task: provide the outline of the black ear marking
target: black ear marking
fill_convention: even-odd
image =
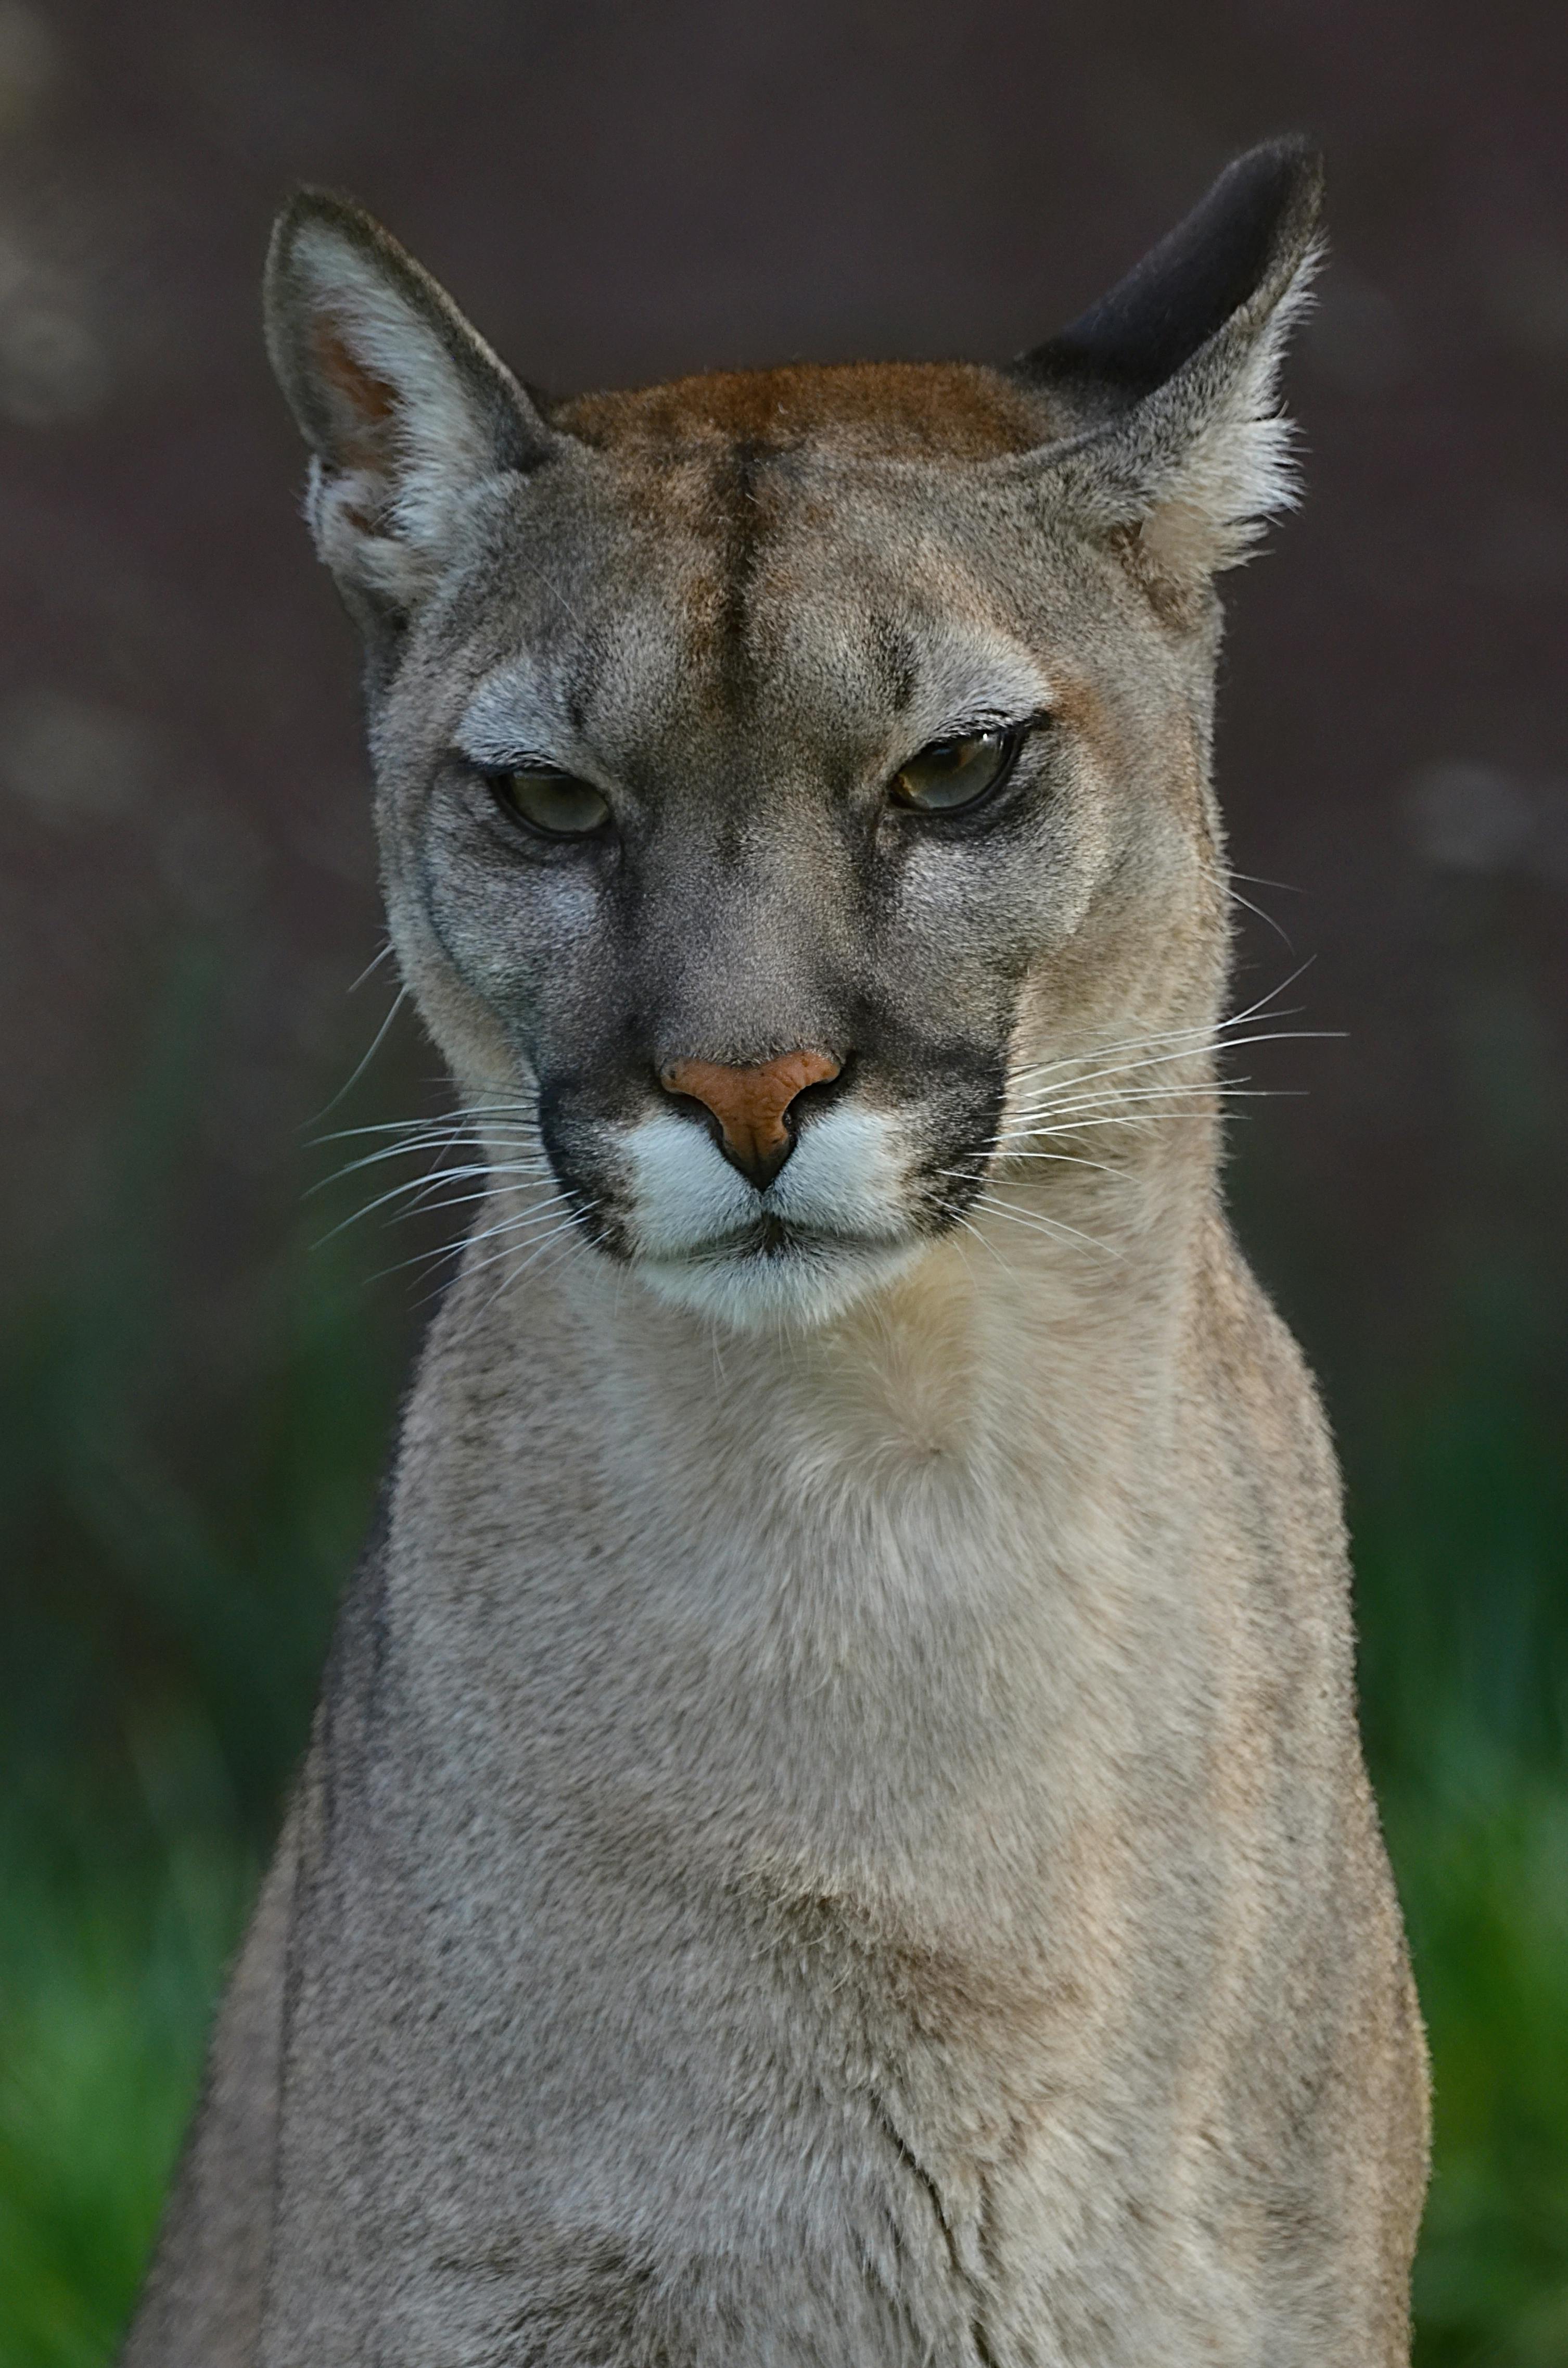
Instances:
[[[1082,382],[1121,403],[1135,403],[1168,380],[1233,315],[1261,293],[1273,297],[1311,245],[1322,198],[1322,156],[1308,139],[1289,136],[1263,143],[1231,163],[1191,212],[1105,295],[1050,340],[1028,352],[1012,366],[1015,373],[1035,383]]]

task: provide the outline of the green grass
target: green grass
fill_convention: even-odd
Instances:
[[[211,1281],[231,1285],[233,1259],[203,1256],[184,1179],[219,1024],[218,965],[194,955],[176,967],[151,1032],[152,1053],[108,1143],[97,1218],[51,1292],[13,1307],[0,1333],[0,2368],[82,2368],[108,2360],[133,2299],[198,2080],[208,2019],[304,1738],[336,1594],[367,1529],[408,1349],[407,1294],[369,1286],[386,1238],[312,1248],[341,1207],[292,1225],[224,1307],[233,1385],[213,1383],[210,1357],[187,1338]],[[304,1160],[278,1190],[290,1212],[307,1176]]]
[[[176,1293],[183,1151],[204,1064],[201,973],[177,980],[105,1183],[105,1217],[74,1272],[47,1299],[16,1310],[0,1340],[0,2368],[98,2368],[130,2310],[198,2078],[206,2022],[305,1728],[335,1596],[367,1525],[407,1345],[406,1292],[367,1280],[388,1257],[384,1238],[311,1256],[302,1238],[275,1258],[246,1302],[233,1387],[194,1397]],[[1437,2090],[1437,2172],[1416,2284],[1421,2368],[1565,2368],[1568,2353],[1568,1485],[1561,1446],[1562,1404],[1490,1333],[1455,1315],[1449,1366],[1416,1391],[1367,1388],[1341,1413],[1357,1537],[1366,1725],[1432,2039]]]
[[[110,2356],[142,2271],[170,2169],[199,2079],[202,2031],[254,1879],[250,1854],[234,1838],[176,1840],[129,1861],[41,1847],[35,1835],[4,1852],[5,1914],[0,1929],[0,2356],[9,2368],[94,2368]]]
[[[1391,1805],[1389,1831],[1407,1908],[1434,2060],[1437,2137],[1435,2172],[1415,2286],[1421,2360],[1434,2368],[1480,2362],[1508,2368],[1559,2368],[1568,2358],[1568,1788],[1455,1752],[1456,1767],[1418,1803],[1398,1797]]]

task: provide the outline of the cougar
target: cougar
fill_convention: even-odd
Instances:
[[[1276,371],[1317,255],[1318,159],[1290,140],[1246,154],[1108,296],[1014,364],[790,366],[553,400],[513,376],[426,272],[352,202],[304,190],[278,219],[266,283],[269,353],[309,448],[312,536],[362,632],[384,893],[401,973],[454,1076],[473,1221],[408,1397],[381,1524],[344,1607],[312,1744],[212,2043],[208,2079],[126,2362],[142,2368],[1371,2368],[1408,2359],[1408,2279],[1426,2162],[1424,2041],[1356,1723],[1346,1560],[1334,1457],[1311,1379],[1228,1231],[1219,1178],[1226,1043],[1269,1032],[1267,1008],[1226,1019],[1231,896],[1210,769],[1220,573],[1293,495]]]

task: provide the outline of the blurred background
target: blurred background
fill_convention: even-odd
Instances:
[[[199,2075],[204,2026],[303,1737],[335,1593],[355,1555],[433,1280],[434,1234],[364,1222],[330,1133],[441,1107],[434,1054],[401,1017],[360,1071],[392,1002],[380,934],[351,637],[298,520],[302,460],[261,357],[256,289],[271,211],[298,177],[347,187],[387,219],[527,378],[561,390],[790,357],[1008,357],[1086,303],[1194,200],[1231,154],[1277,129],[1312,129],[1328,147],[1334,262],[1290,375],[1309,451],[1309,503],[1231,589],[1219,762],[1241,887],[1240,985],[1344,1037],[1261,1049],[1247,1074],[1275,1093],[1232,1129],[1232,1195],[1246,1243],[1321,1372],[1347,1470],[1358,1570],[1366,1736],[1410,1924],[1437,2066],[1437,2171],[1416,2289],[1422,2363],[1568,2364],[1568,20],[1553,0],[784,0],[784,5],[301,0],[0,0],[0,2368],[93,2368],[113,2352]]]

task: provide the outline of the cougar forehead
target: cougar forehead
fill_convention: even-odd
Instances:
[[[821,745],[834,733],[903,716],[924,689],[933,733],[960,718],[968,705],[1039,700],[1040,677],[1021,659],[1026,642],[997,629],[998,604],[981,588],[992,558],[960,518],[942,517],[941,481],[917,464],[972,464],[1029,450],[1068,426],[1066,405],[1043,402],[997,371],[964,364],[860,364],[707,374],[646,389],[579,397],[553,413],[554,424],[597,458],[573,468],[558,556],[580,552],[582,599],[595,609],[596,681],[620,706],[630,679],[661,666],[678,699],[683,731],[720,719],[732,748],[767,721],[792,714]],[[887,482],[879,462],[915,463],[915,478]],[[657,726],[659,706],[642,706],[643,729]],[[571,620],[561,619],[560,640],[572,641]]]
[[[662,455],[691,447],[742,446],[760,451],[792,450],[808,443],[828,450],[892,459],[980,461],[1027,451],[1071,426],[1069,406],[983,365],[888,363],[786,367],[745,372],[714,372],[632,391],[593,393],[569,400],[551,410],[552,425],[595,449],[649,449]]]
[[[1078,680],[1065,598],[1051,666],[991,553],[911,487],[893,484],[803,425],[799,442],[631,437],[593,456],[572,454],[524,489],[476,566],[474,590],[437,623],[453,680],[478,653],[488,670],[469,700],[461,745],[505,753],[541,731],[561,760],[609,766],[640,796],[669,797],[702,782],[706,802],[755,803],[799,776],[811,802],[823,805],[869,757],[892,761],[974,714],[1027,715],[1050,704],[1053,679]],[[1072,592],[1072,553],[1060,553],[1058,593]],[[1116,572],[1100,566],[1097,607]],[[497,602],[495,582],[510,576],[511,598]]]

